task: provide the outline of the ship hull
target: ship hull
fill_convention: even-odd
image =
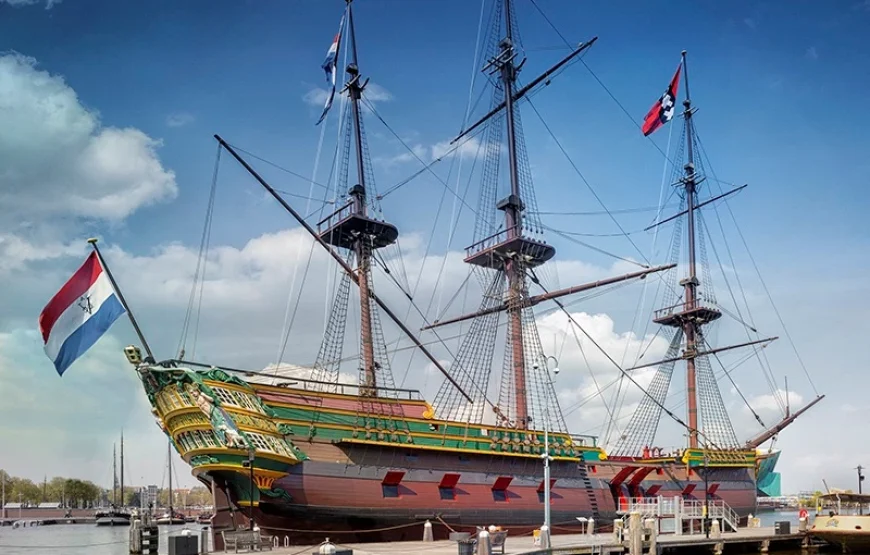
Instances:
[[[435,539],[446,539],[451,531],[473,532],[477,526],[495,525],[510,530],[510,534],[527,534],[543,524],[543,468],[539,460],[515,461],[491,455],[462,455],[434,452],[409,455],[408,450],[368,446],[345,447],[311,444],[305,450],[321,460],[310,459],[292,467],[287,475],[273,484],[288,493],[289,499],[274,502],[261,497],[253,510],[254,521],[264,531],[292,545],[317,544],[327,537],[342,543],[420,540],[425,520],[432,522]],[[596,531],[610,530],[614,518],[619,518],[619,498],[610,482],[625,467],[618,464],[588,465],[556,460],[551,466],[551,521],[554,534],[582,532],[579,517],[596,520]],[[739,469],[709,469],[708,484],[716,489],[711,498],[723,500],[743,518],[756,511],[755,484],[750,471]],[[250,505],[235,490],[239,487],[215,474],[217,515],[213,522],[215,532],[249,525]],[[692,473],[684,480],[662,479],[653,471],[654,478],[643,481],[640,487],[663,496],[703,499],[704,481]],[[460,475],[452,492],[440,488],[445,474]],[[396,487],[384,486],[389,473],[404,473]],[[504,492],[493,491],[493,485],[503,478],[511,478]],[[668,472],[678,478],[686,469],[673,464]],[[341,463],[326,460],[345,459]],[[694,493],[682,494],[687,488]]]
[[[262,530],[293,544],[321,543],[327,536],[348,543],[422,538],[424,522],[432,521],[435,538],[446,538],[451,530],[473,532],[477,526],[501,526],[518,535],[543,525],[544,501],[543,453],[550,451],[551,519],[554,533],[579,532],[582,518],[595,520],[597,531],[605,530],[638,497],[676,497],[703,501],[706,494],[729,505],[741,518],[756,511],[755,452],[686,450],[665,456],[608,458],[592,437],[518,429],[434,418],[434,409],[412,392],[397,390],[405,398],[375,398],[355,393],[319,391],[246,382],[217,369],[195,372],[186,369],[143,367],[140,371],[158,423],[200,480],[214,485],[216,514],[213,520],[216,547],[222,547],[219,531],[248,526],[250,513]]]

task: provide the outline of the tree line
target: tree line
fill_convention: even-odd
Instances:
[[[67,508],[82,508],[91,506],[100,499],[103,489],[92,482],[73,478],[56,477],[38,484],[29,479],[11,476],[0,468],[0,481],[5,480],[6,503],[21,502],[33,505],[49,502],[63,503]]]
[[[139,506],[139,486],[125,486],[123,503],[120,497],[120,488],[116,487],[114,492],[110,489],[100,487],[90,481],[71,478],[56,477],[37,483],[29,479],[11,476],[0,468],[0,481],[5,480],[5,496],[7,504],[22,502],[34,507],[40,503],[60,503],[67,508],[88,508],[99,504],[102,499],[112,502],[114,498],[118,505]],[[173,506],[180,507],[185,503],[190,506],[201,505],[211,505],[211,494],[205,487],[197,486],[186,492],[174,491]],[[167,506],[169,499],[168,489],[158,489],[158,506]]]

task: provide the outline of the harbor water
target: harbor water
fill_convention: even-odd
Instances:
[[[129,555],[129,526],[96,526],[92,524],[57,524],[55,525],[22,527],[14,529],[10,526],[0,527],[0,555]],[[198,537],[203,526],[192,523],[184,525],[160,526],[159,554],[165,555],[168,551],[166,536],[179,534],[186,528]]]
[[[98,527],[92,524],[56,525],[25,527],[14,529],[8,526],[0,528],[0,554],[5,555],[128,555],[129,527]],[[196,524],[160,526],[160,555],[167,554],[167,536],[180,534],[186,527],[193,534],[199,536],[202,526]],[[761,526],[773,526],[776,521],[791,521],[793,530],[797,527],[799,514],[795,511],[760,512]]]

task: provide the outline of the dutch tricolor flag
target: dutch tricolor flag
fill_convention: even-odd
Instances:
[[[39,328],[43,338],[45,351],[60,375],[78,358],[94,344],[125,311],[95,250],[89,256],[83,264],[44,308],[39,317]]]
[[[329,95],[326,100],[322,114],[315,125],[319,125],[323,120],[327,114],[333,102],[335,90],[337,71],[337,60],[345,21],[346,11],[341,20],[338,33],[335,36],[329,48],[325,59],[321,66],[325,72],[327,81],[331,84]]]

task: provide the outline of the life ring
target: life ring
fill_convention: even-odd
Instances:
[[[799,518],[802,519],[807,519],[808,517],[808,513],[806,509],[805,508],[801,508],[799,512]]]

